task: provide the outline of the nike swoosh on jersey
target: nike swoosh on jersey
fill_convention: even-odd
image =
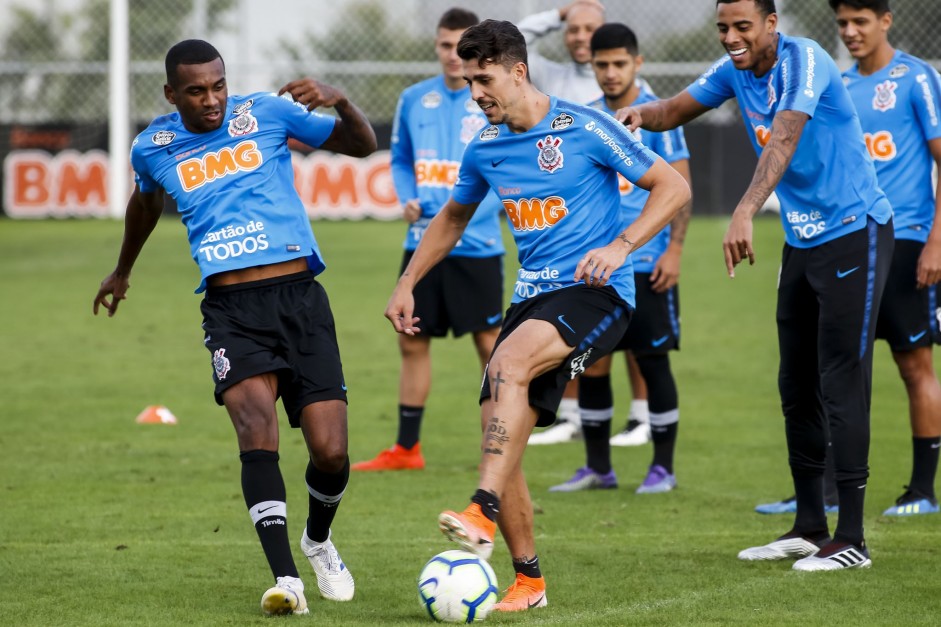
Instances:
[[[923,337],[926,333],[928,331],[923,331],[919,333],[914,335],[910,335],[909,340],[913,343],[917,341]]]
[[[497,167],[505,161],[507,157],[505,157],[498,160],[491,160],[491,166],[495,168]]]
[[[837,279],[841,279],[845,277],[859,269],[859,265],[848,270],[844,271],[837,269],[836,273]]]
[[[651,346],[656,347],[658,347],[664,343],[669,339],[669,335],[668,335],[663,336],[663,337],[655,339],[651,341]]]

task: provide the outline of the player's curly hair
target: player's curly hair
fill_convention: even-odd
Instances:
[[[178,77],[177,68],[181,65],[194,65],[208,63],[217,59],[223,60],[215,47],[205,41],[197,39],[190,39],[179,42],[169,49],[166,56],[165,64],[167,83],[172,86],[177,84]]]
[[[528,65],[528,57],[525,39],[517,27],[510,22],[487,19],[478,24],[467,29],[463,34],[457,46],[457,54],[463,61],[476,60],[479,64],[490,63],[500,64],[508,69],[520,62]]]

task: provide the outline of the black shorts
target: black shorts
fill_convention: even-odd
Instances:
[[[450,328],[455,337],[498,327],[503,319],[503,256],[499,255],[481,258],[449,256],[437,264],[418,282],[413,291],[415,306],[414,316],[421,318],[418,326],[423,336],[434,337],[446,337]],[[405,251],[399,274],[404,271],[413,255],[413,251]]]
[[[346,391],[332,313],[325,290],[308,271],[274,278],[208,289],[201,304],[206,346],[212,356],[212,363],[216,402],[222,406],[222,393],[234,384],[251,377],[270,372],[277,373],[278,391],[292,427],[298,427],[302,409],[310,403],[327,400],[347,400]]]
[[[630,350],[637,354],[661,354],[671,350],[678,350],[680,333],[679,314],[679,298],[677,285],[662,293],[653,292],[650,281],[650,273],[635,273],[634,278],[636,290],[636,308],[628,329],[614,350]]]
[[[941,329],[939,325],[939,285],[934,285],[922,290],[916,287],[917,262],[925,244],[917,241],[900,239],[896,241],[888,278],[883,295],[876,330],[876,338],[887,340],[892,351],[905,351],[941,343]]]
[[[573,350],[556,368],[538,376],[529,384],[529,402],[538,412],[537,426],[549,426],[555,419],[557,409],[567,383],[579,375],[601,357],[611,352],[628,327],[633,311],[612,287],[595,288],[579,284],[574,286],[544,293],[510,306],[505,321],[495,344],[494,351],[525,320],[535,319],[547,321],[555,327],[563,339]],[[489,378],[484,374],[479,402],[490,398]],[[575,332],[574,328],[590,330],[586,332]]]

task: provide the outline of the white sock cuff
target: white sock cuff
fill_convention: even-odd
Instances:
[[[345,493],[345,489],[336,495],[325,495],[314,489],[309,485],[307,485],[307,489],[310,495],[315,499],[321,502],[329,505],[338,503],[342,498]]]
[[[662,413],[658,413],[650,412],[649,418],[651,426],[656,426],[661,427],[668,426],[679,422],[679,408]]]
[[[254,505],[248,509],[253,523],[256,524],[261,520],[272,517],[280,517],[286,519],[286,503],[282,501],[264,501]]]
[[[613,416],[614,410],[612,406],[604,409],[590,409],[580,408],[580,416],[583,424],[598,424],[611,421]]]

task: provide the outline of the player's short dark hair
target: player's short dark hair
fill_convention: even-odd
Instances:
[[[479,23],[479,18],[474,12],[461,8],[454,7],[450,9],[443,14],[439,20],[437,27],[438,29],[455,30],[464,30]]]
[[[218,59],[222,60],[221,56],[214,46],[205,41],[197,39],[188,39],[180,42],[171,47],[166,56],[165,63],[167,82],[171,86],[176,84],[178,76],[177,69],[179,65],[192,65],[208,63]]]
[[[598,51],[625,48],[630,55],[635,56],[640,52],[636,35],[633,30],[623,23],[612,22],[603,24],[593,34],[590,43],[592,55]]]
[[[892,12],[888,0],[829,0],[829,5],[834,12],[838,10],[841,5],[857,10],[862,10],[869,9],[873,11],[879,16]]]
[[[463,61],[476,60],[479,64],[492,63],[499,64],[509,69],[518,62],[528,64],[528,59],[525,39],[517,27],[509,21],[502,21],[487,19],[467,29],[462,35],[457,47],[457,54]]]
[[[777,13],[774,0],[752,0],[761,13],[764,18],[773,13]],[[724,4],[732,4],[742,0],[717,0],[715,5]]]

